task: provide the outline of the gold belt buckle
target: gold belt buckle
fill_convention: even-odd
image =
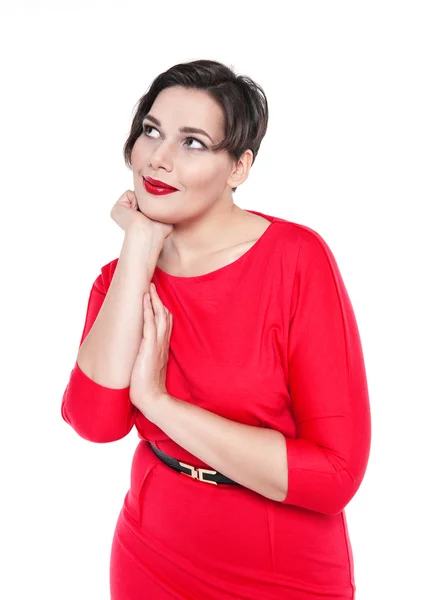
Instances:
[[[200,468],[196,468],[192,466],[179,461],[180,465],[191,470],[190,474],[182,472],[181,473],[188,476],[201,481],[217,485],[217,482],[206,479],[203,478],[204,473],[215,474],[217,473],[217,471]]]

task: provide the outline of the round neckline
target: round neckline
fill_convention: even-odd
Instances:
[[[277,218],[254,210],[244,209],[247,212],[261,216],[270,221],[270,225],[266,229],[248,250],[234,261],[210,272],[199,275],[186,277],[184,276],[177,276],[166,272],[157,266],[155,267],[155,271],[157,271],[166,279],[177,281],[200,281],[213,278],[221,273],[221,272],[229,270],[240,263],[241,261],[246,260],[246,257],[254,252],[265,238],[272,226],[277,220]]]

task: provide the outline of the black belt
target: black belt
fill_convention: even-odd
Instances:
[[[215,471],[202,468],[196,468],[191,465],[181,462],[171,457],[159,449],[150,441],[149,443],[153,451],[160,460],[175,470],[183,474],[188,475],[195,479],[217,485],[218,483],[241,485],[236,482],[228,478],[222,474]]]

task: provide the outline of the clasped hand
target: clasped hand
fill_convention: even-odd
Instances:
[[[173,322],[173,317],[169,310],[164,306],[160,299],[153,283],[150,284],[150,293],[146,293],[143,298],[143,333],[141,342],[131,375],[130,388],[130,400],[149,420],[153,420],[162,398],[168,394],[166,387],[166,376],[168,361],[170,340]]]

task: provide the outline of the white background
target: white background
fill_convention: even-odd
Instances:
[[[423,598],[424,499],[419,491],[424,474],[423,428],[424,298],[424,168],[425,162],[424,21],[421,2],[400,1],[222,2],[26,1],[9,0],[0,3],[1,92],[0,96],[2,309],[1,490],[1,562],[0,597],[9,600],[32,598],[98,600],[109,598],[109,554],[114,527],[129,483],[131,459],[138,440],[135,428],[125,439],[105,445],[83,441],[60,417],[61,399],[78,351],[90,289],[102,266],[119,256],[124,233],[109,216],[111,208],[121,194],[132,187],[132,173],[124,164],[122,151],[137,101],[159,73],[178,63],[203,58],[219,60],[257,81],[266,91],[270,113],[269,128],[247,181],[238,190],[233,201],[239,206],[305,224],[320,233],[334,253],[355,310],[365,355],[372,414],[372,448],[366,477],[346,511],[355,564],[357,600]]]

